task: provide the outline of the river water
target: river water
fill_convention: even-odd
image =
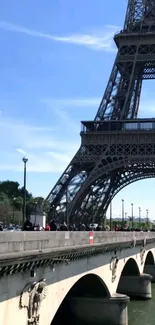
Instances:
[[[134,300],[130,301],[129,305],[128,306],[129,324],[130,325],[155,325],[155,284],[153,284],[152,287],[152,299],[150,300],[146,300],[140,301]]]

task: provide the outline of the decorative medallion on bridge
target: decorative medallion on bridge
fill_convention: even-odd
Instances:
[[[112,272],[112,282],[114,282],[116,278],[116,273],[119,260],[117,256],[118,255],[116,255],[112,257],[110,263],[110,269]]]
[[[47,287],[46,280],[44,279],[40,280],[40,281],[27,284],[24,288],[20,296],[20,301],[19,306],[21,309],[26,308],[27,310],[27,317],[28,317],[27,321],[27,325],[38,325],[39,323],[40,315],[39,310],[40,312],[41,303],[46,296],[47,292]]]
[[[144,263],[144,261],[145,253],[146,251],[144,247],[142,247],[140,253],[141,265],[145,264]]]
[[[146,239],[146,237],[143,242],[143,245],[140,251],[140,253],[141,265],[145,264],[144,263],[144,259],[146,250],[145,251],[146,241],[147,243]]]

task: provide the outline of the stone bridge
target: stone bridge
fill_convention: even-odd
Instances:
[[[127,308],[130,297],[141,299],[151,299],[151,281],[155,281],[155,233],[113,232],[20,232],[8,233],[2,232],[0,238],[0,325],[38,325],[76,324],[78,325],[86,323],[90,324],[123,325],[128,325]]]

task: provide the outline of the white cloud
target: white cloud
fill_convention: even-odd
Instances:
[[[80,123],[71,118],[69,112],[62,108],[65,107],[90,107],[97,106],[100,100],[97,96],[96,98],[84,98],[78,99],[74,98],[60,99],[52,99],[48,98],[44,100],[46,105],[49,106],[49,115],[53,125],[49,129],[49,126],[45,124],[44,126],[25,123],[22,121],[11,117],[5,118],[2,113],[0,117],[0,136],[3,142],[1,142],[0,153],[1,158],[0,165],[0,171],[23,171],[23,165],[22,158],[24,155],[28,156],[28,162],[27,167],[29,172],[36,172],[62,173],[73,157],[80,145],[80,139],[79,135],[80,127]],[[145,101],[142,105],[142,112],[150,111],[151,117],[154,110],[155,102],[145,99]],[[53,119],[55,114],[57,118],[57,122]]]
[[[58,123],[63,130],[70,133],[70,129],[72,129],[72,132],[78,134],[80,130],[80,123],[73,120],[70,116],[66,110],[66,108],[75,106],[76,104],[76,108],[78,107],[82,107],[84,103],[84,99],[61,99],[61,100],[46,98],[48,99],[42,99],[42,101],[49,109],[58,119]]]
[[[101,31],[96,31],[83,34],[80,33],[61,36],[54,35],[37,31],[33,30],[30,29],[20,25],[13,24],[9,22],[4,21],[0,21],[0,28],[9,31],[13,32],[20,33],[33,37],[36,37],[45,39],[51,41],[59,42],[77,45],[88,47],[88,48],[96,50],[110,51],[114,51],[115,49],[113,39],[114,32],[115,33],[121,29],[117,26],[109,25],[104,26]]]
[[[59,173],[63,172],[77,150],[80,143],[80,139],[75,137],[71,139],[66,137],[65,133],[59,136],[56,132],[54,133],[52,129],[35,125],[31,125],[25,124],[19,120],[11,119],[7,119],[1,116],[0,123],[0,137],[3,138],[3,143],[1,143],[0,152],[1,159],[0,164],[0,171],[23,171],[23,165],[22,158],[25,154],[28,158],[27,169],[30,172],[48,172]]]
[[[16,120],[12,118],[8,119],[8,118],[3,117],[1,118],[0,119],[0,127],[5,129],[6,128],[13,129],[11,130],[16,130],[18,128],[28,131],[40,132],[44,131],[45,132],[51,131],[54,129],[52,128],[51,128],[43,126],[29,125],[24,122],[25,121],[20,120],[16,121]]]
[[[57,154],[53,152],[49,153],[51,154],[44,152],[36,152],[38,153],[27,152],[28,161],[27,164],[27,170],[28,172],[39,173],[60,173],[64,171],[66,167],[69,163],[72,158],[72,155],[64,155],[60,153]],[[13,153],[14,154],[10,154],[10,162],[2,163],[0,163],[0,170],[3,171],[7,171],[22,172],[23,170],[23,164],[22,159],[19,159],[19,157]]]
[[[99,97],[81,98],[63,98],[61,99],[49,98],[48,97],[41,100],[49,109],[49,111],[53,113],[58,119],[59,123],[65,132],[69,133],[69,135],[72,129],[72,133],[74,133],[79,134],[80,130],[80,121],[76,121],[71,118],[69,112],[68,114],[68,109],[72,109],[72,113],[79,108],[89,108],[90,113],[90,109],[94,108],[98,109],[101,100]]]
[[[19,148],[16,149],[17,152],[22,154],[25,155],[26,155],[26,153],[23,149]]]
[[[57,152],[52,151],[50,152],[45,153],[49,156],[49,157],[58,161],[62,161],[61,162],[63,161],[65,163],[66,161],[67,165],[70,161],[72,157],[71,158],[69,154],[68,154]],[[68,144],[68,149],[69,147],[69,142]],[[68,150],[67,151],[68,153]]]
[[[63,152],[60,147],[59,149],[58,147],[58,151],[44,151],[46,150],[32,151],[28,150],[27,149],[26,154],[28,158],[27,166],[27,170],[28,172],[45,173],[62,173],[65,169],[73,157],[79,146],[77,142],[74,147],[75,148],[70,148],[70,141],[67,142],[63,144],[65,145],[64,150]],[[15,149],[17,150],[7,153],[9,152],[3,151],[3,158],[4,156],[5,158],[5,163],[3,162],[4,160],[0,163],[0,170],[3,171],[11,171],[18,172],[16,171],[22,172],[23,170],[23,166],[22,157],[17,154],[18,153],[23,156],[24,153],[25,155],[25,150],[24,150],[20,148]],[[0,151],[1,155],[2,151]]]
[[[58,109],[58,108],[53,112],[57,115],[61,122],[63,126],[64,131],[66,129],[69,134],[71,129],[73,134],[74,133],[78,134],[80,130],[80,126],[79,123],[74,122],[74,120],[70,118],[69,114],[64,110],[62,109]]]
[[[79,107],[84,107],[88,108],[91,107],[95,107],[96,105],[97,109],[100,103],[101,99],[100,97],[91,97],[89,98],[66,98],[58,99],[50,98],[46,98],[42,100],[43,102],[51,107],[56,109],[59,108],[69,108],[71,107],[73,109]]]

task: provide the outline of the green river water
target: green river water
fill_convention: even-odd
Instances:
[[[155,284],[153,284],[152,287],[152,298],[151,300],[143,301],[138,301],[134,300],[129,303],[128,308],[129,321],[129,325],[155,325]]]

